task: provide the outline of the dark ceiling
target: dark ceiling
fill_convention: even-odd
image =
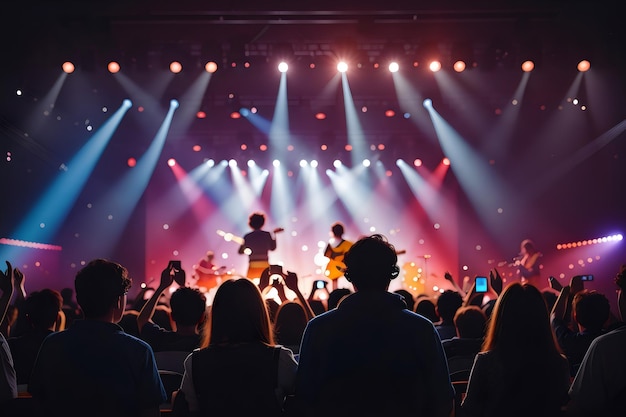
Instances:
[[[191,58],[218,54],[225,60],[243,54],[250,57],[265,57],[281,54],[287,50],[299,57],[342,53],[342,49],[356,50],[370,60],[394,50],[414,57],[428,47],[438,47],[444,55],[451,52],[453,45],[465,45],[478,54],[490,48],[501,48],[513,56],[528,48],[540,49],[547,58],[560,59],[575,51],[622,59],[625,27],[619,20],[616,1],[510,1],[504,2],[482,1],[388,1],[382,2],[332,1],[298,2],[270,1],[259,2],[243,1],[39,1],[12,2],[6,6],[10,13],[3,13],[1,30],[4,47],[12,56],[47,61],[58,59],[59,55],[90,51],[96,61],[115,55],[133,59],[143,59],[177,53]]]

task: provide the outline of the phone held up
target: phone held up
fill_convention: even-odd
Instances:
[[[185,285],[185,275],[181,273],[182,269],[182,265],[180,260],[170,260],[170,264],[174,271],[174,280],[179,286],[184,287]]]
[[[592,281],[594,280],[594,276],[590,274],[588,275],[582,275],[580,276],[582,281]]]
[[[327,281],[323,280],[316,280],[315,283],[315,288],[318,289],[323,289],[326,287],[327,283]]]
[[[487,292],[488,288],[488,282],[487,277],[481,276],[477,276],[475,279],[475,291],[478,293],[483,293]]]
[[[269,268],[270,280],[272,284],[285,282],[284,281],[284,279],[286,275],[284,273],[281,265],[270,265]]]

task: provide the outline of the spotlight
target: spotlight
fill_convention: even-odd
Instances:
[[[214,73],[217,71],[218,67],[216,63],[212,61],[208,62],[207,62],[205,66],[205,70],[209,73]]]
[[[534,68],[534,62],[530,60],[529,60],[522,62],[522,70],[525,72],[531,72]]]
[[[446,156],[442,161],[443,165],[448,166],[450,166],[450,161]]]
[[[273,160],[272,164],[273,164],[274,167],[279,167],[280,165],[280,161],[278,160]]]
[[[440,61],[434,60],[429,64],[429,68],[431,71],[432,72],[437,72],[442,69],[442,65]]]
[[[136,159],[133,157],[129,157],[127,161],[127,165],[132,168],[133,167],[135,167],[137,163]]]
[[[579,62],[577,66],[578,71],[583,72],[585,72],[589,70],[590,68],[590,62],[587,60],[583,60]]]
[[[386,117],[390,118],[395,116],[395,111],[391,109],[387,109],[384,114],[385,114]]]
[[[301,160],[299,164],[301,168],[302,167],[306,167],[308,164],[306,160]]]
[[[132,101],[129,99],[124,99],[123,102],[123,106],[126,108],[131,108],[132,106]]]
[[[423,163],[421,159],[420,160],[419,158],[414,160],[414,165],[415,167],[419,167],[422,166]]]
[[[327,118],[326,114],[322,112],[319,112],[315,114],[315,118],[318,120],[323,120]]]
[[[239,111],[240,115],[244,117],[248,117],[250,114],[250,110],[249,110],[246,108],[241,108]]]
[[[336,160],[333,162],[333,166],[336,168],[339,168],[342,164],[340,160]]]
[[[241,117],[241,116],[240,112],[236,111],[234,111],[230,113],[230,118],[233,119],[240,119]]]
[[[173,98],[170,102],[170,107],[174,108],[175,109],[179,107],[179,103],[178,100],[174,99]]]
[[[114,74],[120,71],[120,64],[114,61],[110,61],[112,62],[109,62],[107,67],[109,72]]]
[[[345,73],[348,69],[348,65],[346,62],[342,61],[340,61],[337,65],[337,70],[342,73]]]
[[[176,160],[173,158],[169,158],[167,162],[168,166],[173,167],[176,165]]]
[[[396,62],[391,62],[389,65],[389,71],[392,73],[398,72],[399,68],[399,64]]]
[[[65,73],[69,74],[74,72],[75,68],[74,64],[72,62],[66,61],[68,62],[63,63],[62,68]]]
[[[278,70],[282,73],[284,73],[288,71],[288,65],[287,63],[283,61],[284,62],[280,62],[278,66]]]
[[[181,72],[182,70],[182,65],[181,63],[177,61],[172,61],[174,62],[171,62],[169,67],[171,72],[176,74]]]
[[[459,60],[454,63],[453,67],[456,72],[460,72],[459,73],[464,71],[466,67],[466,65],[464,61]]]
[[[423,106],[429,108],[427,107],[432,107],[432,100],[428,98],[423,101]]]
[[[235,168],[233,167],[237,167],[237,161],[233,159],[230,159],[228,162],[228,164],[229,166]]]
[[[368,167],[372,164],[371,163],[369,159],[364,159],[362,162],[362,163],[364,167]]]
[[[252,167],[256,165],[255,161],[253,160],[249,160],[247,163],[248,167]]]
[[[318,165],[318,161],[316,160],[312,160],[310,164],[311,167],[316,168]]]

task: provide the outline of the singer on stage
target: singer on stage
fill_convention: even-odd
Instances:
[[[540,270],[540,259],[542,255],[535,247],[533,242],[529,238],[521,242],[519,258],[516,258],[516,264],[518,268],[518,272],[522,283],[530,284],[541,290],[545,286],[541,279]]]

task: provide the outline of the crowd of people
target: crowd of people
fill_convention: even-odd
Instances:
[[[474,286],[464,289],[456,285],[435,299],[425,295],[415,297],[406,290],[389,291],[389,283],[400,274],[395,247],[379,234],[358,239],[343,255],[341,272],[352,288],[313,288],[308,298],[300,292],[297,274],[269,265],[265,259],[251,259],[252,266],[266,265],[256,280],[232,277],[220,283],[209,309],[203,292],[183,285],[171,292],[172,283],[185,283],[186,272],[171,261],[162,272],[158,287],[134,304],[126,299],[132,283],[124,266],[104,259],[93,260],[77,273],[73,289],[46,289],[26,295],[24,274],[8,262],[6,272],[0,272],[0,409],[5,416],[158,416],[165,407],[175,416],[234,415],[288,416],[403,415],[430,416],[603,416],[626,415],[626,329],[621,320],[626,319],[626,272],[623,267],[616,278],[620,319],[611,315],[609,301],[603,294],[585,289],[580,276],[572,277],[569,285],[541,292],[530,279],[505,285],[497,269],[489,271],[490,300]],[[455,283],[450,273],[445,278]]]

